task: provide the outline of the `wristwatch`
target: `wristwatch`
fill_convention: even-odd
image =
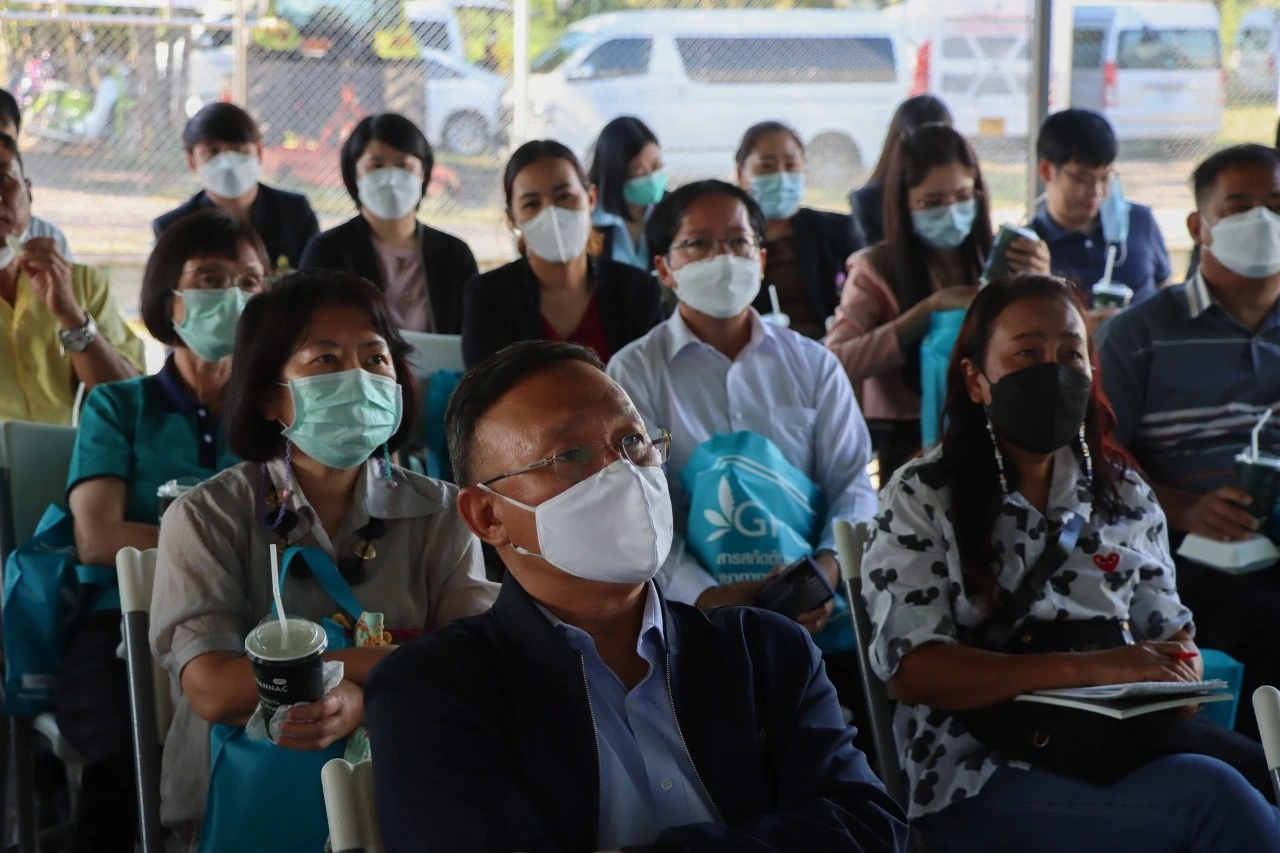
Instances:
[[[99,329],[92,315],[87,315],[87,320],[85,324],[79,327],[59,331],[59,336],[62,347],[69,352],[84,352],[98,337]]]

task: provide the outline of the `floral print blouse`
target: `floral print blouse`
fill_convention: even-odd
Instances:
[[[1017,492],[1008,495],[994,532],[1001,561],[999,586],[1013,591],[1041,556],[1047,535],[1073,512],[1087,519],[1073,553],[1052,577],[1043,597],[1032,606],[1030,618],[1036,620],[1128,619],[1136,639],[1163,640],[1191,625],[1191,614],[1177,595],[1173,562],[1169,553],[1165,517],[1151,488],[1132,471],[1119,486],[1124,512],[1114,524],[1093,513],[1088,482],[1072,446],[1057,451],[1046,518]],[[863,594],[874,629],[870,653],[873,669],[886,683],[894,676],[903,657],[925,643],[962,643],[960,628],[976,628],[990,615],[982,599],[967,591],[953,529],[953,500],[940,459],[941,447],[901,469],[881,495],[880,511],[865,550]],[[1004,759],[971,736],[951,714],[924,706],[897,705],[893,726],[910,792],[909,817],[916,819],[976,794]]]

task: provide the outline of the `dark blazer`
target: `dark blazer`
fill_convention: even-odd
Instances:
[[[845,274],[847,258],[863,246],[855,243],[851,236],[850,216],[843,214],[800,208],[792,219],[792,247],[801,267],[807,292],[815,316],[821,321],[833,314],[839,302],[842,278]],[[767,288],[762,288],[753,305],[762,315],[772,311]]]
[[[861,247],[875,245],[884,239],[883,209],[884,205],[884,186],[877,183],[869,183],[851,192],[849,196],[854,239],[861,242]]]
[[[388,853],[591,853],[598,850],[599,777],[596,736],[579,653],[572,649],[509,573],[494,607],[482,615],[464,618],[402,647],[376,667],[365,689],[365,712],[373,750],[378,822]],[[907,850],[907,821],[854,746],[819,653],[801,626],[776,614],[752,608],[726,607],[704,613],[688,605],[665,602],[663,612],[672,700],[682,738],[719,821],[667,828],[652,843],[627,847],[630,853],[879,853]]]
[[[464,361],[469,369],[513,342],[545,339],[540,308],[540,287],[527,260],[521,258],[502,267],[479,275],[466,287],[462,337]],[[607,341],[613,354],[645,334],[663,319],[659,284],[652,275],[634,267],[601,258],[592,258],[590,262],[597,304]]]
[[[418,222],[417,228],[422,251],[422,267],[425,274],[429,304],[435,333],[456,335],[462,333],[463,288],[478,272],[476,261],[468,245],[461,239]],[[359,275],[372,282],[385,292],[386,284],[374,247],[370,226],[361,215],[315,236],[303,252],[301,267],[341,270]]]
[[[269,275],[279,269],[281,256],[285,258],[290,269],[299,269],[305,246],[319,231],[319,224],[306,196],[275,188],[259,183],[257,196],[250,210],[250,222],[263,241],[268,253],[270,264]],[[153,222],[153,231],[157,238],[174,223],[191,213],[213,207],[214,203],[202,189],[177,208],[159,216]]]

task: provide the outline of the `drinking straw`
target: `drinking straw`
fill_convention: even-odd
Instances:
[[[285,612],[283,607],[278,562],[278,555],[276,543],[271,543],[270,551],[272,591],[275,605],[281,628],[281,648],[286,647],[288,640],[288,627]]]
[[[777,289],[775,285],[771,284],[768,287],[769,296],[773,314],[781,314],[780,305]]]
[[[1103,285],[1110,285],[1112,278],[1114,265],[1117,255],[1118,248],[1116,244],[1108,244],[1105,266],[1102,281]]]
[[[1268,408],[1252,430],[1251,435],[1251,443],[1252,461],[1256,463],[1259,459],[1259,435],[1261,430],[1273,414],[1272,409]]]

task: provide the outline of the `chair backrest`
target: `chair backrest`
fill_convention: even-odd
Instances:
[[[4,487],[0,491],[0,556],[5,556],[14,548],[31,538],[44,511],[50,503],[66,508],[66,484],[75,442],[76,430],[70,427],[19,421],[0,422],[0,462],[5,470]]]
[[[332,853],[384,853],[385,849],[378,829],[374,801],[374,790],[371,760],[366,760],[353,765],[342,759],[333,759],[325,764],[322,771],[322,780]]]
[[[414,350],[411,360],[414,366],[415,375],[421,380],[440,370],[464,370],[461,336],[417,332],[402,330],[401,334],[405,340]]]
[[[869,651],[872,635],[870,619],[862,599],[862,559],[870,525],[866,522],[855,524],[846,520],[836,520],[834,528],[837,549],[854,631],[856,656],[868,717],[865,723],[869,731],[876,751],[875,764],[879,776],[889,794],[905,810],[909,806],[904,775],[901,770],[892,725],[892,711],[886,686],[870,667]]]
[[[151,678],[150,686],[156,717],[156,741],[162,742],[171,721],[173,712],[170,681],[167,672],[151,654],[149,643],[149,611],[156,570],[157,552],[154,548],[143,551],[130,547],[117,553],[117,572],[119,580],[121,608],[125,623],[126,653],[134,645],[150,664]]]
[[[1256,689],[1252,698],[1268,768],[1272,771],[1273,784],[1280,782],[1280,690],[1272,686],[1264,685]]]

